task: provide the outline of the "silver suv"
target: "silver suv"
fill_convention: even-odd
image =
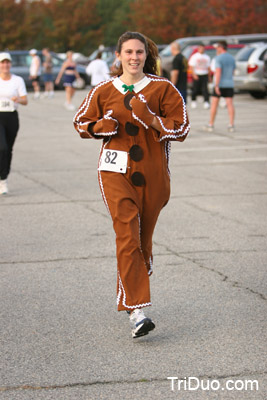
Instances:
[[[255,98],[260,99],[266,97],[266,83],[264,77],[264,57],[267,52],[267,43],[255,43],[246,46],[242,49],[236,54],[236,68],[234,77],[234,81],[235,89],[239,91],[247,91]]]

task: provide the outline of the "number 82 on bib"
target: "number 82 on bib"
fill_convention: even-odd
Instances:
[[[126,173],[127,169],[127,167],[128,153],[124,151],[121,151],[109,149],[104,149],[101,156],[98,170],[108,171],[120,173]]]

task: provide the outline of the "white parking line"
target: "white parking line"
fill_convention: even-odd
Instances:
[[[179,163],[175,165],[178,166],[176,165],[187,166],[204,165],[213,164],[217,164],[236,163],[255,162],[267,162],[267,157],[259,157],[257,158],[239,158],[219,159],[203,160],[205,161],[199,160],[195,160],[195,162],[189,163]]]
[[[208,147],[188,148],[172,148],[172,153],[179,152],[177,153],[192,152],[204,152],[218,150],[220,151],[225,150],[229,151],[230,150],[245,150],[258,149],[262,149],[267,148],[267,144],[265,144],[260,145],[248,145],[230,146],[226,146]]]

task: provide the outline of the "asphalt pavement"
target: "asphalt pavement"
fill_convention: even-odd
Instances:
[[[96,171],[100,142],[80,139],[72,124],[73,112],[64,109],[64,92],[56,92],[55,98],[34,101],[30,93],[28,107],[20,107],[20,131],[15,145],[12,169],[9,179],[9,194],[0,198],[0,400],[147,400],[266,399],[267,387],[266,347],[267,183],[267,100],[253,100],[248,94],[236,95],[236,132],[229,134],[227,130],[227,109],[219,108],[214,133],[205,132],[202,127],[208,122],[209,111],[204,109],[200,98],[197,109],[189,110],[192,131],[184,143],[172,143],[171,163],[172,181],[171,199],[160,215],[154,236],[154,273],[151,278],[152,307],[146,310],[156,323],[156,329],[145,337],[132,340],[127,314],[116,310],[116,264],[115,241],[111,220],[101,198]],[[86,95],[86,91],[78,91],[73,101],[77,107]]]

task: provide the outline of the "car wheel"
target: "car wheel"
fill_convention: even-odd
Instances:
[[[252,97],[256,99],[264,99],[266,95],[266,92],[260,91],[251,91],[249,92]]]

